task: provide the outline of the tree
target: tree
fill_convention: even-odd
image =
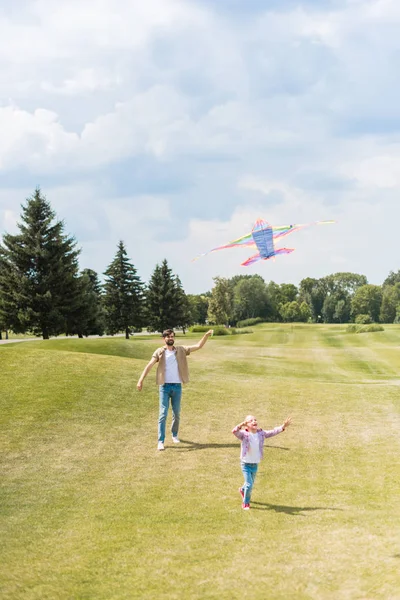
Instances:
[[[175,278],[175,285],[176,289],[175,293],[176,311],[175,322],[174,326],[181,328],[184,334],[186,329],[192,324],[191,318],[190,307],[188,299],[183,289],[182,284],[180,279],[177,275]]]
[[[104,303],[106,326],[109,333],[114,334],[121,331],[125,331],[125,338],[129,339],[131,329],[140,329],[144,323],[144,285],[137,274],[137,270],[128,258],[124,243],[120,240],[115,257],[104,273],[106,280],[104,284]]]
[[[75,309],[69,317],[67,323],[67,335],[72,335],[76,334],[80,337],[91,335],[103,335],[105,330],[105,314],[103,306],[101,285],[97,273],[89,268],[82,271],[78,281],[80,293]]]
[[[157,264],[149,282],[146,295],[147,311],[147,326],[150,331],[157,331],[161,332],[168,328],[172,328],[182,325],[181,313],[182,295],[177,285],[177,279],[170,268],[166,259],[164,259],[161,265]]]
[[[271,313],[271,308],[269,302],[265,283],[262,277],[258,275],[254,275],[247,278],[240,279],[234,287],[233,293],[234,299],[234,317],[235,321],[258,317],[264,318]]]
[[[209,299],[208,299],[211,295],[208,291],[208,295],[204,294],[200,295],[194,295],[188,294],[187,296],[189,304],[189,308],[191,316],[191,324],[200,324],[204,325],[207,321],[207,315],[208,311]]]
[[[266,286],[267,295],[270,309],[270,317],[271,321],[281,321],[281,316],[279,312],[279,306],[282,302],[282,298],[279,284],[275,283],[274,281],[270,281]]]
[[[383,286],[394,285],[397,283],[400,283],[400,271],[399,269],[396,273],[392,271],[391,271],[383,283]]]
[[[296,301],[298,296],[298,291],[297,287],[293,284],[285,284],[285,283],[280,285],[281,302],[285,303],[292,302]]]
[[[304,301],[300,303],[300,318],[302,322],[307,322],[311,320],[312,314],[311,310],[308,304]]]
[[[56,215],[38,187],[32,197],[27,199],[26,204],[22,206],[22,223],[18,224],[20,233],[16,235],[7,234],[3,235],[3,245],[0,245],[0,286],[1,292],[0,317],[15,333],[24,333],[29,331],[46,339],[51,335],[57,335],[65,331],[68,317],[73,310],[79,294],[78,279],[78,252],[74,238],[64,235],[64,224],[60,221],[53,222]]]
[[[310,306],[313,319],[317,323],[320,319],[327,291],[326,282],[322,279],[305,278],[300,283],[300,300],[305,302]]]
[[[393,285],[387,285],[383,287],[382,301],[381,305],[380,314],[380,322],[385,323],[394,323],[398,311],[400,307],[400,282]]]
[[[211,297],[209,302],[208,317],[208,321],[217,325],[220,324],[228,325],[233,316],[233,292],[229,280],[221,277],[214,277],[213,280],[215,284],[211,292]]]
[[[290,302],[282,303],[279,308],[283,321],[288,322],[302,321],[302,315],[300,307],[297,301],[292,301]]]
[[[348,272],[339,272],[334,274],[324,277],[324,281],[326,285],[328,293],[340,293],[352,296],[358,288],[368,283],[366,276]]]
[[[351,310],[353,318],[360,314],[369,315],[374,322],[378,322],[380,313],[382,298],[382,290],[381,286],[368,284],[360,287],[356,290],[351,302]]]

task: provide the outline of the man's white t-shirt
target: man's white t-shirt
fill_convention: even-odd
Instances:
[[[242,460],[247,463],[259,463],[261,459],[259,435],[256,433],[249,433],[249,448],[246,454]]]
[[[166,349],[165,352],[165,383],[181,383],[176,355],[176,350],[172,350]]]

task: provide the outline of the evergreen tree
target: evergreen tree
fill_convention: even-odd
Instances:
[[[3,243],[0,247],[0,317],[15,333],[24,333],[29,331],[46,339],[51,335],[57,335],[65,331],[68,317],[76,302],[79,291],[77,283],[79,250],[74,239],[63,234],[64,224],[60,221],[53,222],[56,215],[38,187],[22,208],[22,223],[18,224],[20,233],[16,235],[7,234],[3,235]]]
[[[168,265],[167,261],[165,258],[160,267],[157,263],[148,285],[146,297],[147,313],[147,326],[150,331],[156,331],[161,332],[166,329],[184,325],[182,308],[183,302],[182,289],[178,278],[179,286],[177,283],[177,279]]]
[[[176,312],[177,310],[175,326],[181,328],[185,335],[185,331],[193,322],[191,318],[190,306],[189,301],[185,293],[179,276],[175,276],[176,296]]]
[[[104,306],[107,331],[112,334],[124,331],[126,339],[129,339],[131,329],[138,329],[142,327],[144,323],[144,285],[137,274],[137,270],[128,258],[124,244],[121,240],[118,245],[118,249],[114,259],[104,273],[106,280],[104,286]]]
[[[76,334],[80,337],[92,335],[103,335],[105,328],[105,317],[102,299],[102,294],[101,285],[97,273],[90,269],[84,269],[81,274],[78,281],[79,292],[79,296],[75,306],[67,321],[67,335],[72,335]]]

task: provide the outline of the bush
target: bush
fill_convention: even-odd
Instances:
[[[262,321],[264,320],[259,317],[255,318],[250,318],[242,320],[237,322],[237,327],[241,328],[255,325],[264,322]]]
[[[384,331],[384,327],[382,325],[374,324],[367,325],[363,325],[349,324],[346,330],[349,333],[356,333],[356,334],[372,332],[377,332]]]
[[[202,332],[204,333],[210,329],[210,326],[206,325],[194,325],[189,328],[190,333],[191,332],[197,333],[200,332],[200,333]]]
[[[358,326],[354,324],[349,324],[346,329],[346,332],[349,333],[357,333],[359,326]]]
[[[229,335],[231,330],[221,325],[212,326],[206,325],[207,326],[199,325],[195,325],[190,328],[190,332],[197,333],[204,333],[208,331],[210,330],[208,329],[213,329],[215,337],[216,336]]]
[[[355,323],[361,325],[370,324],[373,322],[372,319],[369,314],[358,314],[355,318]]]
[[[252,330],[244,330],[233,328],[228,328],[224,326],[219,325],[213,326],[206,326],[196,325],[191,327],[189,331],[193,333],[204,333],[211,328],[214,332],[214,336],[221,336],[242,334],[246,334],[253,333]]]
[[[377,332],[384,331],[384,327],[382,325],[374,324],[370,324],[372,325],[367,325],[361,328],[361,329],[358,333]]]

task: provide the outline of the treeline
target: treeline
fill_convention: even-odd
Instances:
[[[400,323],[400,271],[389,273],[382,285],[369,284],[365,275],[343,272],[334,274],[318,279],[306,278],[301,281],[298,287],[292,284],[277,284],[272,281],[267,283],[258,275],[236,276],[230,279],[214,278],[215,285],[208,299],[208,318],[210,322],[242,326],[250,325],[260,321],[289,322],[356,323],[360,324],[377,323]]]
[[[90,269],[79,270],[79,251],[75,238],[64,234],[64,223],[59,221],[40,189],[36,189],[34,195],[23,204],[18,235],[4,234],[0,248],[0,332],[11,330],[16,333],[32,333],[45,339],[62,334],[82,336],[124,333],[126,338],[143,329],[160,332],[167,327],[186,329],[193,324],[211,324],[233,326],[245,326],[259,321],[347,323],[400,322],[400,272],[390,273],[381,286],[368,284],[366,276],[350,273],[338,273],[319,279],[305,278],[299,285],[268,283],[259,275],[242,275],[227,279],[216,276],[212,291],[197,295],[185,294],[179,276],[173,273],[166,260],[156,265],[149,281],[144,284],[129,258],[124,243],[120,241],[113,259],[104,272],[103,283],[96,272]]]

